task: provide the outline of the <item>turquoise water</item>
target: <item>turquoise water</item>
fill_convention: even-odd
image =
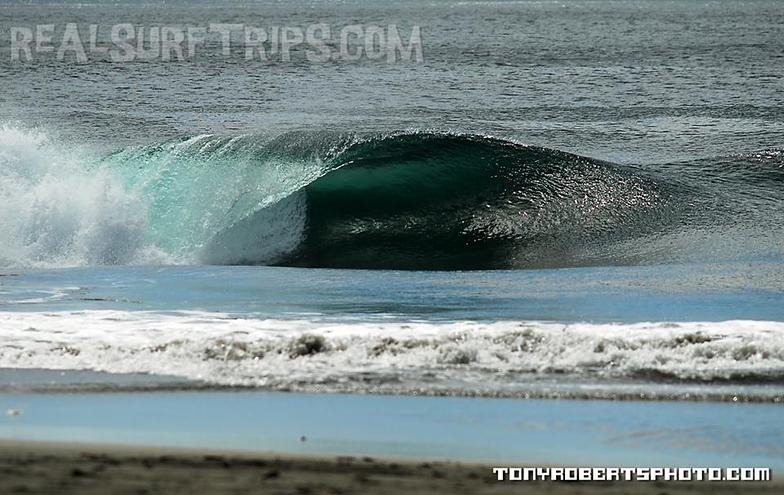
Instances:
[[[671,321],[784,320],[784,264],[772,261],[629,267],[590,267],[553,270],[525,270],[432,272],[314,269],[269,267],[215,266],[96,267],[8,272],[2,278],[0,301],[3,312],[107,310],[164,312],[179,310],[211,311],[258,318],[300,318],[304,316],[335,320],[432,321],[539,321],[607,323]]]
[[[531,466],[552,463],[583,466],[759,466],[772,468],[774,473],[784,468],[780,405],[655,402],[556,401],[326,395],[279,394],[246,392],[200,393],[177,393],[137,394],[0,395],[0,407],[21,409],[20,416],[0,416],[0,437],[21,440],[71,441],[239,450],[297,454],[327,454],[477,461]]]

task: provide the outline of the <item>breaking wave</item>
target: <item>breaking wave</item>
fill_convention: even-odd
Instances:
[[[227,137],[203,135],[158,144],[126,148],[104,156],[64,149],[43,133],[0,127],[0,266],[50,266],[151,263],[264,264],[320,267],[411,269],[481,269],[643,263],[697,256],[708,247],[716,260],[716,239],[723,239],[724,255],[782,253],[771,232],[781,228],[780,155],[774,151],[732,159],[733,167],[719,161],[661,168],[658,173],[490,137],[416,132],[366,136],[323,133],[289,133],[273,138],[254,135]],[[766,219],[765,231],[759,228],[761,216]]]

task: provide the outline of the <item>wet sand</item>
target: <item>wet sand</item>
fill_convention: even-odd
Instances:
[[[456,463],[386,460],[367,457],[305,457],[252,454],[224,451],[207,451],[60,443],[1,441],[0,446],[0,493],[117,494],[222,494],[227,493],[326,494],[426,494],[453,493],[476,494],[537,493],[560,494],[653,494],[657,495],[689,493],[732,494],[781,494],[784,487],[780,481],[752,483],[686,483],[640,482],[636,483],[496,482],[490,466]]]

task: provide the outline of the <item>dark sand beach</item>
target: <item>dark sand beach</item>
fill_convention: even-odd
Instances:
[[[223,451],[201,452],[195,450],[138,448],[100,445],[2,441],[0,445],[0,493],[121,494],[161,493],[174,494],[272,493],[281,494],[426,494],[449,493],[484,494],[530,493],[569,494],[669,494],[694,493],[729,494],[781,494],[783,487],[780,481],[752,483],[703,483],[626,482],[622,483],[528,482],[496,482],[490,466],[475,464],[389,460],[366,457],[303,457],[237,453]]]

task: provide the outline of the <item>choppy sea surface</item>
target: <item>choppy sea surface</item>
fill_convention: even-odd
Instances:
[[[277,390],[539,397],[652,398],[780,402],[784,396],[784,27],[784,5],[774,1],[540,1],[444,2],[8,2],[0,9],[0,368],[19,370],[67,370],[172,376],[180,387],[248,387]],[[207,26],[211,23],[302,26],[321,21],[333,26],[397,24],[403,33],[421,27],[423,61],[347,60],[313,63],[296,49],[289,61],[246,60],[241,49],[224,56],[214,38],[198,56],[184,61],[152,59],[117,63],[99,57],[83,64],[45,52],[26,62],[11,60],[10,28],[54,24],[56,34],[68,21],[83,26]],[[18,372],[6,372],[3,389],[19,387]],[[109,42],[99,28],[97,44]]]

